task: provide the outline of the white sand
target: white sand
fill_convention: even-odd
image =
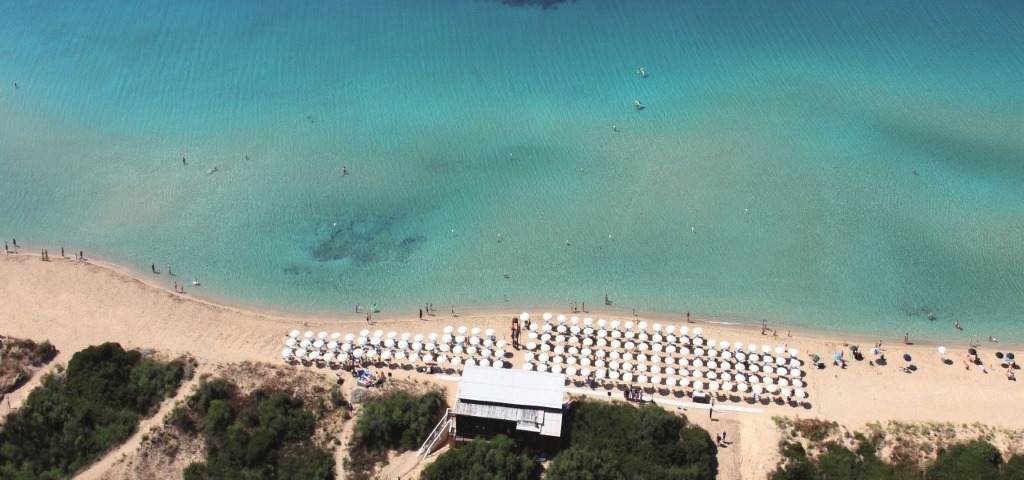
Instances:
[[[65,363],[72,353],[93,344],[116,340],[128,348],[152,348],[174,355],[188,352],[204,362],[278,361],[285,333],[293,329],[356,332],[361,329],[422,333],[439,332],[446,325],[462,325],[492,328],[507,339],[509,319],[519,311],[474,314],[463,312],[455,319],[445,308],[425,320],[376,314],[374,326],[366,327],[364,316],[351,313],[347,319],[286,318],[205,303],[124,274],[104,265],[50,256],[53,261],[43,262],[38,255],[0,255],[0,334],[50,341],[62,352],[56,361]],[[890,365],[871,367],[867,361],[853,362],[844,370],[833,367],[808,372],[808,407],[762,405],[763,413],[716,413],[724,423],[706,424],[706,410],[688,414],[714,432],[727,424],[731,439],[746,439],[725,453],[742,459],[738,462],[729,462],[730,468],[740,468],[744,474],[760,474],[759,466],[774,456],[774,438],[767,449],[745,437],[773,435],[770,417],[775,414],[825,418],[854,427],[871,421],[940,421],[958,423],[976,422],[1024,429],[1024,416],[1020,409],[1021,383],[1008,381],[997,365],[986,374],[978,366],[966,371],[960,362],[966,348],[950,348],[949,358],[956,361],[951,365],[943,364],[933,346],[883,345]],[[752,343],[785,343],[802,351],[819,353],[825,361],[842,348],[842,342],[806,336],[775,340],[760,335],[760,330],[696,322],[704,329],[704,338]],[[904,352],[912,355],[918,371],[908,375],[897,370]],[[991,348],[978,348],[986,363],[994,365]],[[23,389],[11,398],[16,406],[25,393]],[[592,311],[589,316],[626,320]],[[680,325],[679,319],[647,319]],[[869,349],[873,341],[865,339],[858,344]],[[544,310],[531,309],[535,316]]]

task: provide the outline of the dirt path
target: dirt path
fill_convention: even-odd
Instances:
[[[193,388],[198,382],[203,369],[199,368],[195,372],[192,379],[182,384],[174,397],[165,400],[161,405],[159,410],[152,416],[141,421],[137,432],[119,446],[91,465],[85,470],[78,473],[74,478],[81,480],[105,480],[111,478],[110,472],[120,462],[129,458],[140,448],[142,436],[148,434],[152,428],[163,424],[163,419],[174,407],[177,401],[186,397],[191,394]]]

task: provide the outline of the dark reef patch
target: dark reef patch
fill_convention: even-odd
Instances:
[[[345,224],[340,222],[331,232],[330,237],[312,250],[313,258],[321,262],[348,260],[356,264],[367,264],[386,259],[393,258],[404,262],[425,239],[423,235],[411,236],[396,235],[394,229],[397,223],[395,217],[374,216],[350,221]]]
[[[545,10],[550,9],[557,9],[558,5],[571,2],[575,2],[577,0],[500,0],[503,5],[518,7],[529,7],[538,6]]]

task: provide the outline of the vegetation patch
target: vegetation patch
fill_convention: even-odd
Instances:
[[[220,378],[201,382],[196,392],[188,398],[187,408],[175,408],[167,422],[184,431],[203,435],[206,443],[206,460],[190,464],[181,474],[185,480],[250,478],[311,479],[334,479],[333,459],[330,452],[313,445],[311,439],[316,428],[316,416],[304,407],[303,402],[285,393],[259,389],[247,395],[240,395],[237,386]]]
[[[0,337],[0,399],[5,394],[18,388],[30,379],[33,373],[40,367],[51,360],[57,353],[53,345],[48,340],[38,344],[31,340],[6,337]]]
[[[530,480],[539,478],[541,470],[540,463],[513,440],[503,435],[491,440],[475,440],[462,447],[450,450],[441,455],[423,471],[420,477],[423,480]]]
[[[714,458],[714,446],[707,431],[689,424],[685,417],[675,415],[653,404],[637,407],[629,404],[585,401],[573,405],[568,448],[554,457],[547,470],[546,478],[554,480],[637,479],[710,479],[715,477]]]
[[[869,425],[867,434],[857,433],[839,440],[830,439],[822,443],[811,443],[795,436],[782,441],[780,448],[784,460],[770,476],[773,480],[796,479],[925,479],[934,480],[957,479],[1024,479],[1024,456],[1014,454],[1004,463],[1002,454],[998,448],[983,439],[935,447],[934,460],[921,460],[922,449],[912,446],[922,444],[934,446],[928,439],[937,431],[952,435],[948,425],[921,424],[917,425],[897,423],[883,430],[879,424]],[[886,445],[887,457],[878,446],[887,442],[885,430],[895,439]],[[779,424],[784,429],[789,425]],[[812,448],[804,448],[807,443]]]
[[[400,452],[418,449],[439,421],[446,406],[444,393],[437,391],[429,391],[420,395],[410,393],[403,390],[395,390],[373,401],[367,401],[357,419],[346,465],[348,477],[354,479],[369,479],[376,470],[379,465],[387,462],[387,451],[392,450]]]
[[[183,379],[186,365],[183,360],[161,363],[145,357],[137,351],[125,351],[118,343],[107,343],[77,352],[70,360],[66,371],[45,377],[41,387],[31,393],[22,408],[10,414],[0,433],[0,478],[60,478],[68,476],[91,462],[135,432],[141,416],[151,415],[163,399],[174,394]]]

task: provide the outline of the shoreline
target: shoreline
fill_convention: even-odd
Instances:
[[[446,325],[494,328],[498,337],[508,340],[509,320],[524,310],[504,308],[460,313],[456,318],[441,315],[418,320],[415,314],[404,316],[377,316],[371,326],[358,319],[282,317],[215,304],[173,292],[98,262],[73,260],[44,262],[37,256],[18,254],[0,258],[0,297],[5,298],[5,308],[0,311],[0,334],[42,341],[49,340],[60,350],[56,363],[66,362],[75,351],[104,342],[119,342],[126,348],[151,348],[172,356],[189,354],[202,362],[218,364],[248,361],[279,363],[284,340],[292,329],[353,333],[363,329],[417,333],[440,332]],[[824,359],[824,369],[805,369],[808,401],[800,406],[768,404],[753,418],[763,420],[773,415],[821,417],[851,425],[885,420],[916,421],[980,422],[1024,429],[1024,416],[1019,408],[1021,383],[1008,381],[996,363],[993,350],[981,346],[978,353],[991,370],[985,374],[977,364],[966,370],[959,363],[967,348],[951,347],[944,363],[932,345],[883,342],[883,351],[889,359],[888,365],[869,366],[869,354],[860,361],[850,359],[842,370],[828,362],[834,352],[848,351],[843,344],[861,341],[860,337],[838,338],[793,331],[793,338],[761,336],[757,327],[696,319],[690,327],[701,326],[708,340],[777,345],[798,349],[801,360],[816,352]],[[685,319],[674,317],[590,314],[595,319],[643,321],[684,327]],[[911,374],[900,372],[902,354],[912,354],[917,370]],[[549,311],[558,316],[558,309],[524,309],[536,318]],[[522,350],[510,357],[511,369],[522,366]],[[332,375],[332,369],[297,366]],[[868,339],[860,344],[867,351],[875,340]],[[619,388],[608,386],[609,393]]]
[[[61,258],[51,256],[49,262],[60,261],[87,263],[128,278],[154,289],[215,308],[268,319],[309,323],[337,322],[342,324],[362,322],[365,318],[366,308],[359,312],[296,311],[234,301],[214,295],[204,296],[200,285],[196,290],[186,289],[186,293],[176,292],[155,278],[148,277],[146,272],[100,258],[86,257],[83,261],[73,257]],[[770,341],[787,341],[786,332],[792,333],[791,339],[797,339],[847,344],[872,345],[879,340],[885,345],[902,345],[902,339],[870,336],[862,332],[817,329],[798,325],[792,326],[769,321],[768,329],[779,331],[779,337],[763,336]],[[623,320],[634,319],[641,321],[686,324],[685,313],[641,312],[636,314],[610,306],[602,306],[585,312],[581,311],[570,315],[613,318]],[[457,318],[469,317],[515,316],[521,311],[562,313],[569,315],[567,308],[516,304],[511,303],[506,307],[500,304],[471,306],[464,311],[455,306]],[[755,321],[704,313],[691,316],[691,324],[708,325],[761,336],[760,325]],[[911,335],[911,343],[905,347],[922,346],[930,347],[969,348],[964,339],[926,340],[916,341]],[[982,338],[974,338],[973,348],[1024,349],[1024,342],[990,342]],[[375,314],[375,321],[393,322],[420,321],[413,313],[406,315],[385,310]],[[452,319],[447,308],[435,308],[435,315],[425,314],[424,320]],[[7,257],[41,258],[34,253],[8,253]],[[192,284],[186,280],[185,288]]]

